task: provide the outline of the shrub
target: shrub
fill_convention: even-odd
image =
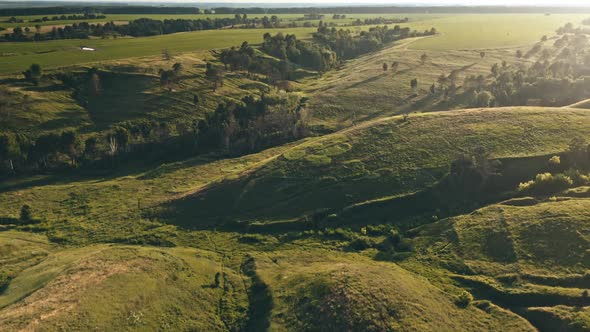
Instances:
[[[351,249],[357,251],[361,251],[375,246],[375,243],[371,238],[363,236],[359,236],[354,240],[350,242],[349,247]]]
[[[568,169],[564,174],[572,180],[574,185],[579,186],[588,185],[590,182],[590,177],[588,174],[584,174],[579,171],[575,169]]]
[[[26,224],[31,222],[32,220],[32,215],[31,208],[30,206],[25,204],[25,205],[22,206],[20,212],[20,218],[21,223]]]
[[[552,156],[549,160],[549,164],[553,166],[557,166],[561,164],[561,160],[560,156]]]
[[[397,251],[406,252],[412,252],[414,249],[413,244],[411,240],[407,238],[402,238],[396,246]]]
[[[468,307],[471,302],[473,301],[473,297],[469,292],[465,291],[464,291],[456,298],[455,303],[456,305],[462,308],[464,308]]]
[[[6,289],[9,283],[11,278],[10,277],[8,274],[2,271],[0,271],[0,294]]]
[[[569,177],[563,174],[554,175],[550,173],[541,173],[536,176],[535,179],[524,183],[519,184],[518,191],[522,192],[526,192],[534,194],[549,194],[561,191],[566,189],[573,185],[573,180]]]

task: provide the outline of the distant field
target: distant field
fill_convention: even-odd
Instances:
[[[241,44],[244,40],[254,44],[262,41],[262,37],[265,32],[276,33],[283,30],[277,29],[235,29],[233,30],[212,30],[151,37],[135,38],[124,38],[104,40],[99,39],[79,40],[66,40],[50,41],[39,43],[32,42],[22,43],[0,43],[0,73],[21,72],[33,63],[39,63],[45,68],[118,59],[147,56],[159,54],[166,48],[173,53],[209,50],[228,47]],[[289,33],[294,33],[301,38],[307,37],[316,29],[310,28],[289,29]],[[84,52],[80,50],[81,46],[96,48],[97,52]]]
[[[37,24],[42,26],[49,25],[60,25],[71,24],[75,22],[90,22],[92,23],[110,21],[129,21],[144,18],[149,18],[158,20],[171,19],[184,19],[229,18],[234,17],[234,14],[204,14],[194,15],[190,14],[182,15],[152,14],[116,14],[114,15],[105,15],[107,18],[98,19],[62,20],[41,22],[37,23],[31,22],[37,19],[41,19],[45,16],[50,18],[55,15],[18,16],[17,18],[22,19],[24,23],[8,23],[9,17],[0,17],[0,27],[8,28],[18,26],[24,27],[26,26],[33,27]],[[388,18],[402,18],[407,17],[412,21],[419,21],[427,19],[432,19],[436,17],[443,17],[449,15],[411,14],[347,14],[345,19],[340,19],[336,20],[332,19],[332,14],[327,14],[323,20],[327,22],[333,22],[339,24],[349,24],[358,19],[373,18],[381,17]],[[277,16],[284,21],[293,21],[304,17],[302,14],[277,14]],[[249,14],[248,17],[252,18],[268,16],[273,16],[272,14]],[[319,22],[319,20],[308,20],[312,22]]]
[[[155,55],[166,49],[172,52],[185,52],[223,48],[239,44],[246,40],[252,43],[258,43],[265,32],[275,33],[281,31],[295,34],[300,38],[308,38],[315,28],[288,28],[290,29],[222,30],[215,30],[131,39],[125,38],[114,40],[64,40],[39,43],[0,43],[0,73],[20,72],[32,63],[38,63],[45,67],[56,67],[100,61]],[[588,15],[555,15],[547,16],[536,14],[518,14],[506,15],[484,14],[449,15],[403,15],[351,14],[346,21],[374,17],[399,17],[408,16],[410,20],[409,26],[420,31],[434,27],[441,33],[437,37],[421,40],[413,44],[409,48],[423,50],[449,50],[516,47],[530,44],[538,40],[544,35],[552,35],[558,27],[568,22],[578,23]],[[171,18],[205,18],[207,15],[110,15],[107,20],[125,21],[147,16],[158,19]],[[81,45],[98,49],[95,53],[82,52],[78,49]],[[278,15],[286,19],[295,19],[300,14]],[[45,23],[60,24],[65,22],[55,21]],[[219,18],[228,15],[211,15]],[[327,21],[331,21],[331,15],[327,15]]]
[[[442,34],[436,37],[422,40],[412,45],[413,49],[446,50],[475,49],[485,49],[511,47],[527,45],[539,40],[544,35],[550,36],[554,34],[556,29],[568,22],[578,24],[589,15],[577,15],[573,14],[553,15],[547,16],[540,14],[466,14],[434,18],[429,20],[425,20],[411,26],[417,29],[428,29],[433,26]]]

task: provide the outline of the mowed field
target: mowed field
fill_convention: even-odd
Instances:
[[[21,72],[33,63],[39,63],[45,68],[51,68],[102,61],[155,55],[161,53],[165,49],[174,53],[209,50],[229,47],[240,44],[244,41],[254,43],[260,43],[265,32],[276,33],[284,30],[276,29],[236,29],[232,30],[212,30],[164,35],[152,37],[132,38],[106,39],[70,40],[49,41],[41,43],[30,42],[22,43],[0,43],[0,73]],[[298,36],[305,37],[309,36],[315,29],[310,28],[289,29],[288,33],[294,33]],[[93,52],[81,51],[82,46],[97,49]]]
[[[17,16],[17,18],[23,20],[23,23],[9,23],[8,20],[12,17],[0,17],[0,27],[9,28],[18,26],[23,27],[28,26],[32,28],[37,24],[43,26],[71,24],[75,22],[83,22],[96,23],[108,21],[129,21],[144,18],[149,18],[157,20],[174,19],[210,19],[233,18],[235,14],[138,14],[112,14],[105,17],[107,18],[97,19],[63,20],[40,22],[32,22],[37,19],[41,19],[45,16],[50,18],[56,15]],[[346,19],[333,19],[333,14],[326,14],[323,21],[343,25],[350,24],[357,19],[376,18],[381,17],[390,19],[407,17],[412,21],[430,20],[436,17],[441,17],[450,16],[447,14],[438,14],[434,15],[430,14],[382,14],[377,13],[373,14],[346,14]],[[276,16],[284,22],[298,21],[303,24],[303,14],[266,14],[261,13],[257,14],[248,14],[248,18],[258,18]],[[319,20],[304,20],[312,22],[319,22]]]
[[[260,43],[265,32],[275,33],[279,32],[295,34],[301,39],[309,38],[316,28],[284,28],[286,29],[216,30],[182,33],[152,37],[135,38],[75,40],[63,40],[40,43],[0,43],[0,73],[11,73],[20,72],[33,63],[38,63],[46,68],[50,68],[102,61],[155,55],[161,53],[164,48],[176,53],[222,48],[238,45],[245,40],[253,44]],[[425,39],[412,44],[410,48],[421,50],[451,50],[512,47],[532,44],[544,35],[550,35],[559,27],[568,22],[578,23],[588,15],[579,14],[557,15],[526,14],[498,15],[494,14],[432,15],[411,15],[409,25],[412,29],[425,30],[434,27],[441,33],[433,38]],[[376,14],[354,14],[348,19],[380,17]],[[96,48],[97,52],[84,52],[80,50],[81,46]],[[115,19],[121,21],[132,19],[129,15],[120,15]],[[162,19],[169,16],[161,15],[149,17]],[[386,17],[405,17],[401,14],[396,16],[390,15],[382,15]],[[184,15],[183,17],[196,17],[200,15]],[[367,25],[361,29],[368,29]]]
[[[441,34],[435,38],[422,40],[412,45],[414,49],[437,50],[485,49],[523,46],[539,40],[543,35],[552,36],[557,28],[569,22],[579,25],[583,19],[587,18],[588,14],[566,14],[554,15],[532,14],[471,14],[467,15],[457,15],[434,18],[430,20],[421,21],[410,25],[417,30],[428,29],[433,25]]]

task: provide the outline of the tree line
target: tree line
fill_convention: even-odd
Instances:
[[[87,22],[74,23],[63,27],[53,27],[51,32],[41,33],[41,25],[36,25],[34,31],[27,27],[15,27],[11,33],[4,34],[1,40],[22,42],[64,39],[87,39],[91,37],[126,36],[141,37],[194,31],[220,29],[225,27],[256,28],[278,28],[281,21],[277,16],[257,18],[249,18],[246,14],[242,15],[236,14],[234,18],[196,19],[192,20],[184,19],[175,19],[157,20],[146,18],[137,19],[125,24],[116,24],[113,22],[109,22],[102,24],[91,24]]]
[[[480,107],[525,105],[540,106],[565,106],[590,97],[590,45],[587,32],[582,29],[574,29],[572,24],[567,24],[557,30],[558,35],[554,40],[550,40],[545,36],[526,52],[519,50],[514,54],[516,58],[536,59],[530,66],[523,63],[510,64],[507,60],[496,64],[491,67],[488,75],[472,75],[465,77],[461,84],[458,70],[446,75],[442,75],[437,79],[438,88],[434,83],[431,88],[431,93],[443,95],[445,99],[460,100],[467,99],[471,106]],[[462,86],[463,94],[458,93]]]
[[[305,99],[295,94],[264,94],[260,97],[252,96],[245,97],[239,102],[220,103],[214,112],[210,113],[203,119],[187,123],[158,122],[150,120],[123,122],[104,133],[83,136],[73,131],[46,134],[35,137],[26,134],[11,132],[0,133],[0,174],[10,175],[28,172],[52,171],[58,169],[84,168],[89,169],[110,169],[129,162],[148,162],[190,157],[200,153],[216,151],[237,155],[253,152],[291,140],[300,138],[307,134],[306,120]]]

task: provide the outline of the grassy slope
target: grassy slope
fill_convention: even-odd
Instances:
[[[454,105],[447,103],[441,96],[431,97],[429,87],[434,83],[438,86],[437,79],[441,74],[448,75],[453,71],[458,71],[458,85],[462,84],[463,78],[468,75],[489,75],[490,67],[495,63],[500,63],[505,59],[509,61],[516,61],[513,50],[489,50],[484,59],[480,57],[479,51],[465,50],[441,51],[437,50],[421,51],[409,49],[416,43],[436,37],[406,40],[377,52],[346,62],[339,70],[327,73],[322,78],[308,81],[304,90],[312,96],[310,107],[313,117],[313,124],[332,130],[339,129],[376,117],[398,114],[413,111],[423,112],[465,107],[461,104]],[[394,61],[400,63],[396,73],[391,70],[384,72],[381,64],[386,63],[391,66]],[[418,79],[419,86],[415,97],[409,83],[414,78]],[[430,59],[424,64],[420,63],[420,58],[425,52]]]
[[[338,133],[310,140],[287,151],[258,170],[233,181],[226,181],[167,205],[173,221],[192,226],[226,218],[253,219],[269,220],[298,217],[323,208],[340,208],[355,203],[386,196],[407,194],[422,189],[438,180],[446,172],[450,163],[457,154],[472,150],[478,146],[484,146],[495,158],[535,156],[564,151],[572,138],[578,135],[589,135],[590,114],[583,109],[511,108],[468,110],[424,114],[411,116],[409,122],[403,122],[401,117],[384,118],[356,126]]]
[[[462,309],[454,304],[454,295],[436,288],[425,279],[391,263],[375,262],[364,256],[308,247],[309,243],[297,243],[267,247],[273,251],[262,251],[266,246],[258,244],[256,248],[231,242],[223,242],[223,253],[181,247],[168,249],[149,247],[114,245],[96,245],[79,248],[62,247],[50,244],[41,236],[11,231],[2,233],[0,240],[0,257],[4,262],[3,268],[12,268],[13,279],[4,293],[0,293],[0,323],[8,330],[42,328],[49,331],[65,329],[83,330],[93,328],[108,330],[226,330],[241,324],[246,328],[260,327],[260,321],[274,329],[308,331],[339,328],[366,331],[402,328],[409,331],[440,330],[493,331],[502,328],[517,331],[533,330],[528,323],[512,313],[493,306],[484,311],[472,305]],[[246,251],[253,252],[252,270],[248,272],[240,261]],[[213,287],[216,272],[223,272],[219,287]],[[24,258],[21,253],[43,252],[35,258]],[[252,315],[262,320],[251,322]],[[26,293],[26,299],[16,301]]]
[[[376,262],[353,254],[343,255],[328,251],[311,254],[298,251],[284,251],[265,256],[257,260],[258,273],[271,290],[273,296],[272,329],[281,330],[313,331],[330,330],[378,331],[391,330],[418,331],[435,331],[450,330],[481,331],[501,329],[519,331],[533,330],[531,326],[525,321],[510,313],[497,308],[491,308],[488,313],[473,306],[463,309],[455,305],[453,296],[431,285],[427,280],[409,272],[394,264]]]
[[[9,97],[14,106],[10,112],[10,116],[0,126],[0,131],[5,130],[31,132],[35,135],[45,132],[73,129],[85,133],[101,131],[123,121],[145,119],[175,123],[180,122],[189,123],[193,120],[201,118],[208,112],[215,109],[218,103],[223,100],[240,100],[244,95],[260,93],[259,87],[268,88],[265,84],[237,73],[226,73],[223,86],[212,92],[211,83],[205,79],[205,60],[212,57],[208,51],[194,54],[175,55],[170,61],[157,56],[144,58],[140,61],[124,60],[104,62],[99,64],[101,93],[95,96],[88,91],[89,87],[82,86],[82,97],[89,102],[83,108],[72,96],[71,90],[62,86],[60,82],[46,80],[39,88],[19,80],[5,79],[2,84],[10,91]],[[172,91],[160,86],[158,70],[171,68],[175,62],[182,63],[183,67],[178,83],[173,85]],[[73,67],[68,71],[77,72],[85,72],[87,67]],[[193,104],[193,97],[197,93],[201,100],[198,106]]]
[[[7,330],[35,329],[54,330],[85,330],[89,329],[112,330],[226,330],[225,324],[234,324],[245,316],[247,301],[240,276],[230,270],[225,270],[228,288],[230,283],[236,290],[230,294],[217,287],[213,287],[216,273],[222,271],[222,257],[215,253],[186,248],[163,249],[143,247],[100,245],[77,248],[63,248],[54,246],[39,237],[17,232],[3,232],[0,241],[0,258],[4,262],[2,269],[14,267],[12,280],[8,288],[0,296],[0,325]],[[226,302],[225,312],[216,305],[223,298]],[[35,258],[22,258],[26,253],[38,253]]]

